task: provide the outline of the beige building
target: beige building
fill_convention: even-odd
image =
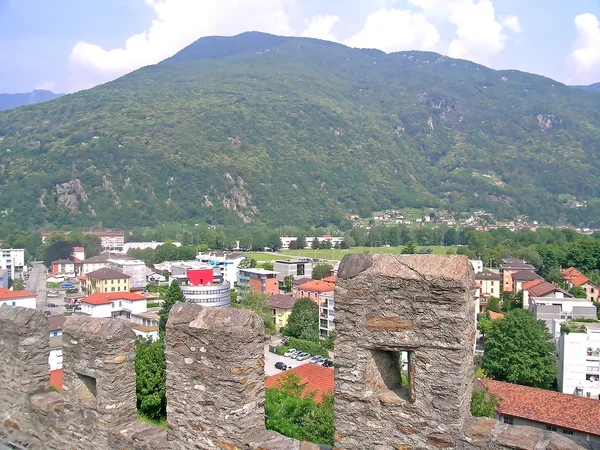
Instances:
[[[103,268],[86,274],[86,292],[87,296],[99,293],[130,292],[130,287],[129,282],[130,276],[113,269]]]
[[[502,279],[501,275],[497,272],[489,271],[477,273],[475,275],[475,279],[480,285],[480,296],[483,297],[490,297],[488,296],[500,297],[502,283]]]

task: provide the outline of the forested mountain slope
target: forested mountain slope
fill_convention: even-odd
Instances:
[[[264,222],[273,226],[339,223],[347,212],[365,213],[390,207],[427,206],[463,211],[473,208],[485,209],[505,218],[520,213],[551,222],[567,217],[571,223],[595,223],[600,216],[600,97],[543,77],[515,71],[497,71],[469,62],[423,52],[384,53],[376,50],[359,50],[315,39],[279,37],[258,33],[247,33],[237,36],[203,38],[161,64],[143,68],[110,83],[49,102],[0,113],[0,227],[77,224],[84,227],[101,221],[105,227],[147,225],[163,221]]]

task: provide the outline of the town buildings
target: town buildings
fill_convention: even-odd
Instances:
[[[511,274],[512,282],[513,286],[512,293],[516,295],[522,290],[522,285],[531,281],[538,280],[543,280],[543,277],[531,270],[521,270],[523,271],[518,271]]]
[[[9,306],[19,306],[34,309],[36,308],[36,294],[32,292],[24,290],[12,291],[6,288],[0,288],[0,305],[5,304]]]
[[[574,320],[567,322],[569,331],[563,329],[560,335],[558,350],[558,390],[564,393],[592,398],[600,400],[600,323],[584,323]]]
[[[194,261],[190,264],[184,265],[171,265],[172,273],[169,282],[176,280],[181,289],[186,301],[195,303],[210,307],[226,307],[230,305],[231,293],[231,286],[229,282],[223,282],[218,268],[203,264]]]
[[[573,267],[571,267],[562,271],[563,276],[563,280],[566,282],[569,289],[573,287],[581,287],[585,291],[587,299],[591,301],[597,302],[599,294],[599,285],[591,280],[586,276]]]
[[[147,249],[155,249],[159,246],[165,244],[162,242],[150,241],[152,242],[128,242],[123,245],[121,252],[126,254],[129,250],[134,249],[144,250]],[[177,247],[181,246],[181,242],[169,242]]]
[[[498,272],[490,271],[483,272],[475,273],[475,278],[476,282],[480,284],[479,291],[479,295],[488,297],[491,296],[500,297],[502,285],[502,277]]]
[[[143,261],[130,259],[115,259],[111,258],[107,260],[108,267],[130,276],[129,285],[131,291],[141,291],[145,289],[147,283],[146,278],[146,266]]]
[[[335,312],[335,307],[334,292],[328,292],[320,295],[319,310],[319,326],[320,334],[321,338],[326,338],[334,332],[335,328],[334,324]]]
[[[501,267],[501,271],[503,282],[503,291],[508,292],[513,292],[514,288],[512,275],[517,272],[524,271],[528,271],[535,272],[535,268],[524,261],[516,258],[507,258],[502,260]]]
[[[329,235],[325,235],[320,237],[305,237],[306,244],[305,248],[310,249],[314,248],[314,243],[317,242],[320,244],[327,242],[333,247],[337,244],[339,247],[345,239],[342,236],[336,237]],[[297,241],[297,237],[280,236],[280,238],[282,245],[282,249],[287,250],[285,249],[295,248],[293,242],[295,243]]]
[[[134,259],[126,255],[114,252],[104,252],[99,255],[92,257],[86,259],[82,261],[82,265],[81,274],[85,275],[90,272],[98,270],[104,268],[108,268],[110,264],[108,259],[117,260],[132,260]]]
[[[497,408],[497,419],[505,424],[516,425],[525,425],[556,432],[588,448],[596,449],[600,447],[600,401],[596,399],[575,396],[553,391],[540,389],[492,380],[483,380],[479,382],[500,399]]]
[[[238,279],[238,288],[242,295],[248,292],[270,295],[270,296],[279,294],[279,283],[277,277],[277,272],[267,270],[260,268],[250,268],[246,269],[240,269]]]
[[[81,247],[77,246],[79,247],[74,247],[73,250],[72,254],[71,254],[75,262],[76,260],[83,261],[85,258],[85,251],[84,247]]]
[[[60,278],[69,277],[75,277],[75,262],[71,260],[63,259],[58,260],[52,261],[52,271],[55,276]]]
[[[304,388],[302,392],[302,397],[306,397],[314,393],[314,399],[317,403],[321,403],[324,395],[329,394],[333,394],[334,390],[334,372],[333,368],[328,368],[312,364],[305,363],[288,370],[269,377],[265,380],[265,388],[269,388],[278,387],[280,383],[284,381],[287,374],[291,372],[297,375],[301,379],[300,383]]]
[[[566,320],[579,318],[586,319],[597,319],[597,314],[596,307],[589,301],[585,299],[548,297],[529,297],[529,309],[534,315],[536,319],[544,321],[551,334],[557,341],[560,335],[560,324]]]
[[[63,315],[51,315],[48,319],[50,346],[49,362],[50,372],[62,369],[62,363],[63,359],[62,352],[62,330],[63,326],[66,321],[66,317]]]
[[[9,271],[6,269],[0,269],[0,288],[8,288],[9,286]]]
[[[292,309],[296,301],[296,299],[290,295],[278,294],[273,296],[269,296],[267,299],[267,305],[272,311],[275,324],[278,329],[287,325],[287,322]]]
[[[335,284],[326,282],[321,280],[312,280],[297,287],[295,293],[296,298],[308,298],[314,301],[318,304],[320,304],[323,295],[328,294],[333,294],[335,288]]]
[[[129,292],[130,288],[129,282],[130,276],[113,269],[103,268],[86,274],[86,294],[89,295],[100,293]]]
[[[103,232],[83,232],[84,235],[89,235],[96,236],[100,238],[101,244],[103,250],[108,250],[119,251],[123,249],[124,243],[124,232],[115,232],[105,231]],[[47,238],[54,234],[53,232],[42,232],[41,235],[42,243],[45,243]],[[68,232],[64,232],[65,238],[68,234]]]
[[[238,253],[226,252],[211,252],[207,253],[201,253],[195,258],[202,263],[207,264],[218,269],[219,273],[223,280],[229,283],[233,286],[238,280],[239,267],[241,262],[246,258],[244,255]]]
[[[523,309],[529,309],[529,298],[534,297],[568,298],[572,298],[573,296],[558,286],[557,286],[542,279],[536,279],[532,281],[524,283],[521,286]]]
[[[310,278],[312,277],[312,262],[301,260],[278,260],[274,262],[274,271],[277,272],[277,277],[280,283],[283,283],[286,277],[290,276],[296,279],[305,277]]]
[[[0,269],[7,269],[11,279],[15,279],[15,271],[22,271],[24,267],[24,249],[0,249]]]

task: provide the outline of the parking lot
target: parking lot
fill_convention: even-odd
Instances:
[[[288,357],[280,356],[269,351],[269,344],[266,344],[264,353],[265,355],[265,374],[269,376],[282,372],[274,367],[274,365],[276,362],[280,361],[287,365],[289,369],[295,367],[308,363],[309,359],[302,361],[298,361]]]

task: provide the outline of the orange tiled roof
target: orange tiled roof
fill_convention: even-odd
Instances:
[[[12,291],[7,288],[0,288],[0,300],[15,299],[21,298],[36,297],[36,294],[32,292],[26,290]]]
[[[493,320],[504,318],[504,314],[498,313],[493,311],[489,311],[490,317]]]
[[[284,372],[268,377],[265,382],[265,388],[277,387],[287,373],[293,372],[301,378],[300,384],[304,386],[303,394],[306,396],[311,392],[315,392],[315,401],[321,403],[323,395],[334,391],[334,372],[333,368],[327,368],[320,366],[306,363]]]
[[[574,278],[569,279],[569,282],[574,286],[581,286],[589,282],[590,282],[590,280],[587,276],[583,275],[581,275]]]
[[[564,269],[562,272],[563,276],[566,279],[570,278],[572,276],[576,276],[581,275],[583,274],[573,267],[569,267],[571,268]]]
[[[323,278],[322,281],[329,283],[334,283],[335,285],[336,280],[336,276],[334,275],[330,275],[330,276]]]
[[[73,252],[84,252],[84,247],[74,247],[73,250]]]
[[[56,370],[50,371],[50,377],[49,381],[51,386],[59,390],[59,391],[63,391],[63,386],[64,374],[62,369],[58,369]]]
[[[536,279],[523,284],[522,283],[521,289],[523,290],[527,290],[544,282],[544,280],[542,279]]]
[[[544,281],[544,282],[538,284],[528,289],[530,297],[540,297],[554,291],[562,292],[565,296],[569,298],[574,297],[566,291],[557,286],[554,285],[548,282]]]
[[[523,418],[542,423],[600,436],[600,404],[599,400],[519,385],[491,380],[480,380],[491,392],[501,398],[497,409],[500,414]]]
[[[296,290],[300,290],[314,292],[326,292],[333,291],[335,287],[333,284],[325,282],[321,280],[313,280],[298,286]]]
[[[139,294],[128,292],[114,292],[109,293],[97,293],[87,297],[85,297],[81,302],[93,305],[97,305],[110,304],[112,301],[119,300],[138,301],[147,299],[147,297]]]

